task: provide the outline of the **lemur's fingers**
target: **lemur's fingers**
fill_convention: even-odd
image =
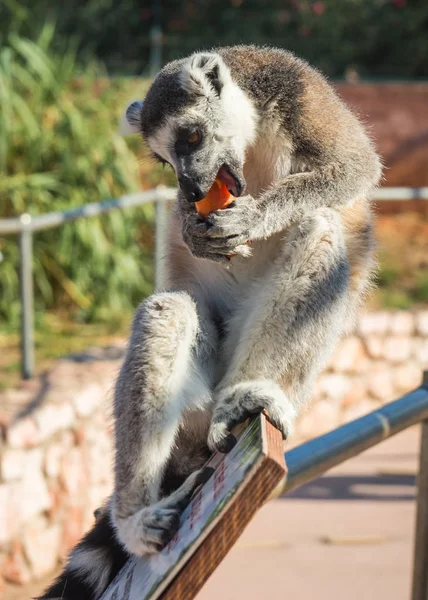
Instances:
[[[251,250],[241,245],[236,245],[227,240],[209,240],[201,238],[193,238],[190,245],[192,253],[197,256],[202,257],[215,262],[219,262],[227,265],[229,262],[231,257],[238,254],[245,257],[250,256]]]
[[[250,236],[249,231],[250,231],[244,220],[241,220],[234,215],[233,218],[226,219],[224,216],[220,216],[213,212],[210,220],[207,222],[208,226],[205,237],[210,238],[226,238],[234,236],[244,241],[248,240]]]
[[[213,238],[234,235],[240,236],[243,242],[251,239],[251,233],[257,226],[260,220],[263,216],[255,204],[253,199],[249,197],[237,198],[228,208],[211,212],[206,218],[206,222],[208,226],[207,237]]]
[[[194,492],[210,478],[214,471],[212,467],[204,467],[190,475],[182,485],[169,496],[151,506],[144,507],[134,514],[120,520],[120,526],[121,540],[130,552],[140,556],[160,552],[171,540],[179,529],[181,515],[191,499]]]
[[[236,444],[237,440],[235,436],[231,433],[226,423],[219,421],[211,424],[209,433],[208,438],[208,446],[212,452],[227,453],[231,451]]]
[[[193,237],[206,237],[209,226],[207,222],[199,220],[199,217],[198,220],[187,224],[186,231],[187,234]]]
[[[247,244],[237,246],[233,251],[233,254],[236,254],[241,256],[245,258],[247,258],[251,257],[253,252],[252,248],[247,245]]]
[[[245,257],[249,257],[252,253],[252,249],[244,243],[242,239],[238,236],[231,236],[227,238],[216,238],[204,241],[199,243],[203,245],[207,253],[219,254],[226,256],[239,255]]]
[[[281,432],[285,440],[289,436],[296,413],[295,409],[279,387],[273,382],[266,382],[248,382],[225,388],[219,392],[216,408],[213,417],[208,437],[208,445],[212,451],[229,452],[237,442],[231,431],[234,426],[244,421],[250,416],[265,411],[269,414],[269,419]]]
[[[164,505],[160,502],[155,505],[144,507],[135,513],[125,518],[117,519],[115,525],[120,527],[120,540],[126,547],[127,551],[138,556],[142,556],[156,553],[162,550],[169,542],[173,538],[179,527],[181,511]]]
[[[214,472],[214,468],[206,466],[193,473],[186,479],[182,485],[163,501],[165,506],[171,507],[182,512],[190,502],[192,496],[199,486],[203,485],[211,477]]]
[[[180,523],[180,512],[173,509],[164,508],[154,509],[152,514],[149,513],[145,522],[145,540],[149,553],[153,552],[157,552],[163,549],[171,540],[179,529]]]

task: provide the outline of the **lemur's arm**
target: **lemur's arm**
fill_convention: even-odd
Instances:
[[[252,231],[254,239],[267,237],[286,228],[291,224],[297,222],[317,209],[324,206],[332,208],[349,205],[360,196],[365,196],[372,189],[376,182],[378,165],[376,155],[366,151],[351,157],[337,158],[308,172],[291,174],[274,187],[263,194],[259,200],[255,202],[255,209],[261,212],[260,219]]]
[[[367,196],[379,180],[381,172],[380,161],[371,143],[358,120],[342,105],[338,103],[335,95],[324,85],[320,96],[308,93],[303,105],[298,126],[293,128],[291,161],[299,170],[299,164],[303,172],[293,173],[281,178],[257,198],[246,196],[237,199],[230,208],[213,213],[208,219],[209,228],[206,234],[209,238],[230,238],[234,235],[241,245],[246,239],[251,240],[262,239],[284,230],[321,207],[339,208],[351,204],[359,197]]]

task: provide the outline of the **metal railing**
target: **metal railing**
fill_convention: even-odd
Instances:
[[[287,474],[267,500],[272,500],[289,492],[320,476],[333,467],[338,465],[400,432],[418,423],[422,423],[420,450],[413,564],[411,600],[428,600],[428,371],[425,371],[421,387],[368,414],[285,452],[285,460],[287,467]],[[199,587],[194,589],[190,586],[186,590],[186,598],[193,598]],[[138,600],[139,596],[131,593],[130,600]],[[111,585],[117,585],[117,577]],[[146,597],[151,598],[150,592]],[[201,546],[195,545],[200,550]]]
[[[415,424],[422,422],[417,499],[417,508],[415,532],[412,591],[411,600],[428,600],[428,371],[425,371],[421,387],[390,403],[364,416],[303,444],[285,453],[285,458],[288,469],[287,475],[271,497],[278,497],[312,480],[321,474]]]
[[[25,213],[16,218],[0,219],[0,235],[9,234],[15,234],[19,236],[20,260],[20,276],[21,328],[20,334],[21,348],[21,370],[23,379],[27,379],[33,376],[35,364],[34,351],[34,299],[32,266],[33,252],[33,236],[36,232],[60,226],[74,220],[102,215],[117,209],[123,210],[148,203],[155,202],[156,208],[156,236],[155,261],[156,287],[160,287],[162,275],[160,265],[160,249],[163,245],[165,230],[163,224],[166,214],[166,208],[165,203],[174,200],[176,195],[176,189],[159,186],[157,188],[144,192],[123,196],[97,203],[90,203],[77,208],[66,211],[59,211],[35,216]],[[374,200],[408,201],[413,200],[428,200],[428,187],[417,188],[401,187],[389,187],[376,190],[373,196]]]
[[[166,209],[165,203],[174,200],[176,196],[176,189],[162,186],[145,192],[121,196],[117,198],[97,203],[90,203],[68,211],[60,211],[34,216],[24,212],[19,218],[0,219],[0,234],[18,234],[19,238],[20,260],[20,271],[19,276],[20,284],[21,322],[20,338],[21,344],[21,372],[24,379],[33,377],[35,364],[34,349],[34,306],[33,273],[32,263],[33,259],[33,236],[35,232],[60,226],[77,219],[93,217],[108,213],[117,209],[123,210],[149,203],[155,202],[156,212],[156,246],[155,250],[156,264],[156,286],[160,287],[161,271],[159,261],[160,251],[165,231],[163,225]]]

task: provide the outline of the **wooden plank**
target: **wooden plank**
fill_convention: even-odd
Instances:
[[[262,414],[251,420],[248,426],[241,429],[235,448],[227,455],[215,454],[208,463],[215,469],[213,476],[196,494],[182,516],[180,529],[173,541],[158,555],[130,560],[102,596],[102,600],[192,600],[237,540],[258,509],[264,504],[286,473],[281,434]]]

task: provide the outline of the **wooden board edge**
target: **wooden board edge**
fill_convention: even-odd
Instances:
[[[262,506],[287,473],[284,458],[281,433],[262,415],[263,436],[267,443],[267,452],[256,470],[243,488],[232,501],[221,520],[215,526],[195,552],[189,559],[164,592],[159,596],[159,600],[192,600],[238,539],[258,509]]]

